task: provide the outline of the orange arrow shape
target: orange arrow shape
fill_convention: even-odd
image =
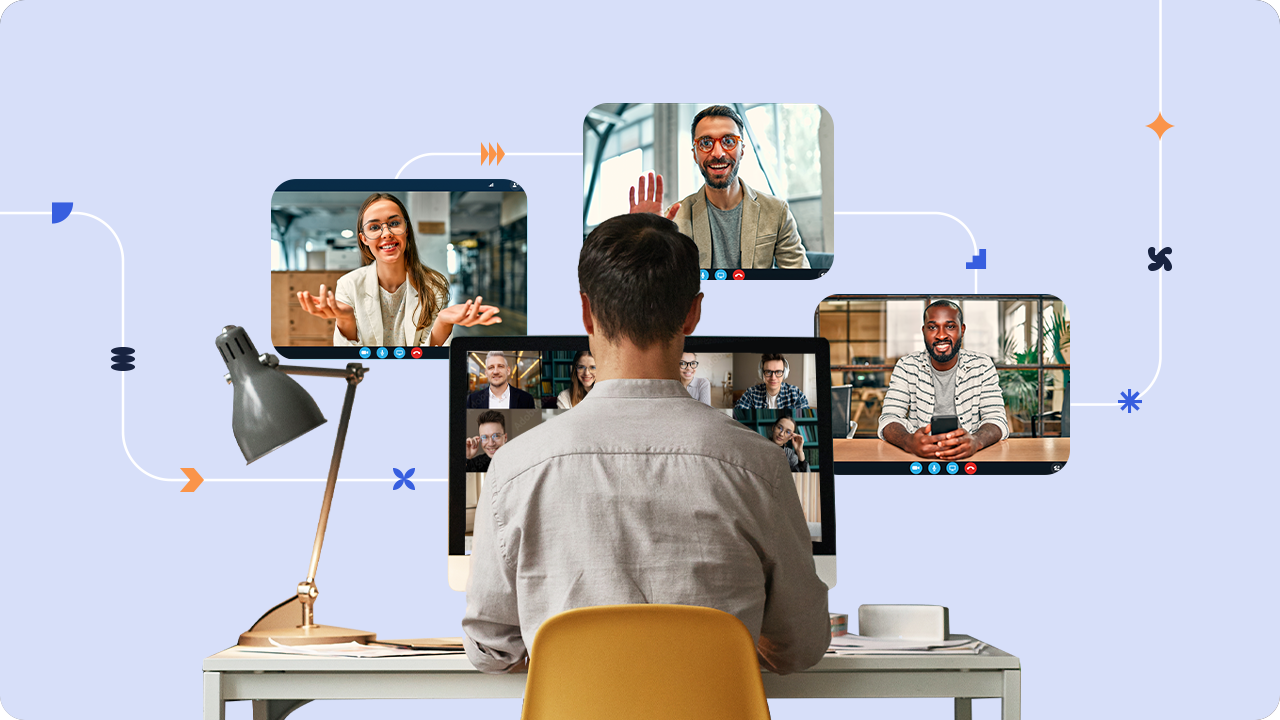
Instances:
[[[489,164],[492,165],[494,160],[496,159],[496,152],[494,149],[492,144],[489,144],[489,160],[490,160]]]
[[[501,147],[499,142],[497,146],[497,163],[500,164],[505,154]]]
[[[484,143],[481,143],[481,164],[484,165],[488,156]]]
[[[189,481],[181,490],[181,492],[195,492],[203,482],[201,475],[193,468],[181,468],[182,472],[188,477]]]

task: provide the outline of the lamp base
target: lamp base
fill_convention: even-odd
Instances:
[[[267,647],[277,644],[291,646],[356,642],[363,644],[374,641],[376,637],[376,633],[323,625],[315,625],[306,627],[300,626],[285,628],[250,630],[240,635],[238,645],[243,646]]]

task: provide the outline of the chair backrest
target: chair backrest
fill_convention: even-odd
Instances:
[[[852,389],[851,385],[832,386],[832,401],[831,405],[832,419],[832,438],[837,439],[843,439],[851,436],[856,428],[856,423],[853,430],[850,429],[851,418]]]
[[[604,718],[623,720],[713,720],[720,718],[739,720],[768,720],[769,716],[756,650],[748,629],[734,616],[716,609],[674,605],[642,604],[580,608],[553,616],[540,627],[532,647],[521,720],[597,720]]]

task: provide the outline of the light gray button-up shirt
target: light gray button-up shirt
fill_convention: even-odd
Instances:
[[[520,663],[541,624],[555,614],[578,607],[615,604],[666,603],[715,607],[739,617],[755,639],[763,666],[782,674],[809,667],[819,661],[831,640],[826,587],[816,575],[809,532],[784,454],[772,443],[723,414],[691,398],[680,382],[672,380],[601,380],[577,407],[520,435],[496,453],[485,478],[476,513],[472,563],[463,628],[466,651],[474,666],[485,672],[503,672]]]

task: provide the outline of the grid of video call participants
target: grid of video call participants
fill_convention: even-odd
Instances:
[[[788,463],[813,541],[821,541],[821,509],[818,413],[825,408],[817,403],[817,366],[813,354],[684,353],[680,361],[680,378],[692,398],[733,418],[776,445],[780,455]],[[468,354],[469,393],[466,397],[466,433],[461,443],[466,459],[466,552],[470,552],[476,505],[491,459],[504,444],[561,413],[567,413],[588,397],[595,382],[595,361],[586,349],[578,351],[495,351]]]

